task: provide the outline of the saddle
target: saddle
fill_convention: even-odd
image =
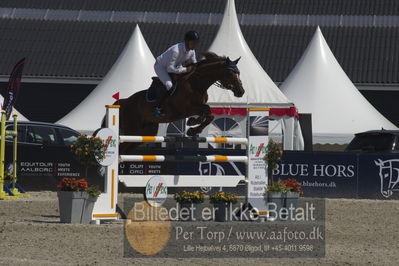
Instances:
[[[152,77],[152,83],[146,92],[146,101],[150,103],[158,102],[158,100],[162,98],[162,96],[169,92],[169,95],[173,95],[177,88],[177,84],[180,83],[184,82],[195,72],[193,71],[189,72],[191,73],[178,74],[172,73],[168,73],[171,78],[173,85],[171,90],[167,91],[165,87],[158,77]],[[195,68],[195,63],[194,66]]]
[[[167,91],[165,86],[164,85],[160,80],[158,77],[152,77],[152,82],[149,88],[147,89],[146,94],[146,101],[150,103],[153,103],[158,101],[161,97],[167,93],[169,93],[169,95],[172,95],[175,91],[177,87],[178,75],[169,73],[171,74],[169,74],[172,80],[173,85],[174,85],[170,91]]]

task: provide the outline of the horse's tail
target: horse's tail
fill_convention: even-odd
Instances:
[[[106,126],[105,122],[106,118],[106,116],[103,116],[103,118],[101,124],[101,128],[105,128]],[[114,102],[113,105],[120,105],[120,100],[118,100]]]

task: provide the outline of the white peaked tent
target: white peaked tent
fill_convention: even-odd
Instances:
[[[18,115],[17,119],[20,121],[30,121],[27,118],[22,115],[19,111],[14,108],[13,107],[12,113],[10,119],[10,120],[14,119],[12,117],[13,114],[17,114]],[[4,98],[1,94],[0,96],[0,101],[3,105],[4,101]]]
[[[155,59],[145,41],[138,25],[137,25],[131,37],[117,60],[98,86],[73,110],[57,123],[65,125],[80,131],[92,131],[100,127],[102,119],[105,114],[105,105],[111,104],[115,101],[112,97],[115,93],[120,92],[120,98],[125,98],[141,90],[147,89],[151,82],[151,77],[155,75],[153,68]]]
[[[214,106],[216,105],[229,106],[233,105],[258,106],[283,106],[285,107],[292,106],[292,102],[288,100],[266,73],[253,54],[250,49],[244,38],[239,25],[236,12],[234,0],[228,0],[224,14],[223,20],[216,37],[209,49],[209,50],[218,54],[228,56],[233,60],[241,56],[238,66],[240,70],[240,77],[246,92],[242,98],[235,98],[232,92],[224,91],[215,86],[209,89],[209,103]]]
[[[228,109],[254,107],[264,107],[277,108],[283,110],[278,116],[270,115],[275,119],[281,121],[284,132],[284,149],[291,150],[303,149],[303,140],[298,121],[295,116],[289,114],[292,109],[295,109],[293,104],[278,88],[259,63],[246,42],[241,31],[237,17],[234,0],[228,0],[226,6],[223,19],[217,34],[209,50],[219,55],[224,55],[229,57],[233,60],[242,57],[237,66],[240,70],[240,78],[246,91],[243,97],[239,98],[234,97],[233,93],[213,86],[208,90],[209,98],[208,103],[213,107],[222,107]],[[217,132],[212,132],[212,126],[208,128],[208,132],[203,132],[203,134],[217,134]],[[240,118],[236,118],[236,122],[244,123]],[[269,113],[272,114],[272,109]]]
[[[398,129],[393,124],[384,117],[366,100],[352,83],[338,63],[323,36],[319,27],[317,29],[310,43],[298,63],[284,82],[280,87],[287,97],[293,100],[301,113],[311,113],[312,117],[313,139],[315,143],[346,143],[353,137],[353,133],[374,129]]]

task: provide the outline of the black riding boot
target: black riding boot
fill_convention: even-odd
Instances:
[[[160,118],[164,117],[165,115],[163,111],[163,106],[166,100],[170,94],[169,95],[169,91],[165,90],[161,92],[161,94],[156,103],[156,105],[154,109],[154,113],[155,117]]]

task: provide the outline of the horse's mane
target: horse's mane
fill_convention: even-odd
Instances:
[[[221,61],[225,61],[226,59],[226,57],[224,56],[220,56],[215,53],[208,51],[204,52],[203,51],[202,55],[205,59],[202,60],[197,63],[197,66],[203,65],[205,64],[217,62]]]
[[[194,64],[195,65],[197,69],[207,66],[210,64],[217,63],[223,61],[223,63],[226,59],[226,57],[224,56],[219,56],[215,53],[208,51],[204,52],[200,54],[206,59],[201,60]],[[195,71],[185,74],[184,73],[184,78],[187,79],[195,73],[199,73],[196,71]]]

